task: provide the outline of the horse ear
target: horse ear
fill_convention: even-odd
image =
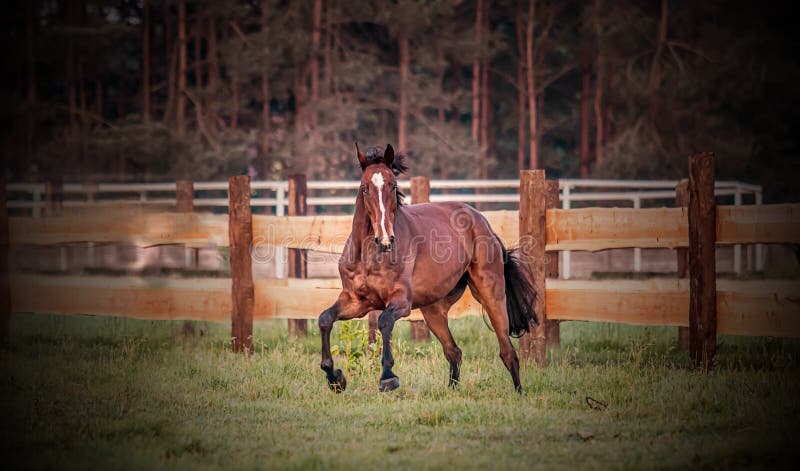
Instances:
[[[366,166],[367,160],[365,155],[364,154],[360,152],[357,141],[356,140],[355,144],[357,152],[357,156],[360,164],[362,168],[362,171]]]
[[[391,144],[387,144],[383,157],[384,164],[390,167],[391,167],[395,157],[394,150]]]

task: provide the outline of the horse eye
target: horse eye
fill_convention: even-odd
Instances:
[[[362,192],[365,194],[369,193],[368,192],[368,188],[365,184],[365,186],[362,186]]]

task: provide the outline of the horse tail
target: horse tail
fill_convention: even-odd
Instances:
[[[534,309],[534,305],[537,295],[527,270],[523,263],[518,257],[514,250],[507,250],[501,245],[503,253],[506,303],[510,334],[516,337],[520,336],[525,332],[530,332],[530,325],[540,325]]]

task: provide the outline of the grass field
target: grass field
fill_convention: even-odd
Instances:
[[[717,371],[706,375],[689,369],[687,355],[674,349],[675,329],[572,323],[562,325],[562,348],[551,350],[550,365],[545,371],[526,365],[522,372],[525,395],[516,395],[498,356],[496,339],[477,317],[452,322],[452,330],[464,353],[462,383],[455,391],[446,388],[447,366],[438,343],[410,344],[407,323],[401,323],[395,335],[396,367],[402,389],[384,395],[378,392],[379,359],[360,345],[364,324],[336,325],[337,366],[347,366],[348,390],[339,396],[330,392],[318,367],[319,335],[313,325],[308,340],[288,342],[284,320],[256,325],[256,353],[250,358],[229,353],[226,325],[204,324],[205,336],[186,338],[178,334],[181,324],[106,318],[75,318],[19,314],[12,319],[12,341],[9,351],[1,353],[0,394],[0,442],[5,464],[12,461],[25,468],[195,469],[216,468],[344,469],[362,465],[366,469],[412,468],[577,469],[792,467],[800,456],[800,364],[800,341],[721,337]],[[352,343],[348,357],[345,337]]]

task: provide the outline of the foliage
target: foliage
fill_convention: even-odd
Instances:
[[[382,337],[378,334],[375,342],[371,346],[368,342],[369,332],[368,326],[361,322],[342,322],[340,328],[338,336],[339,343],[331,346],[331,351],[334,356],[339,356],[346,374],[371,372],[380,371],[380,354],[382,347]]]
[[[413,156],[413,173],[449,178],[477,177],[482,147],[472,139],[472,62],[477,59],[489,64],[490,123],[488,133],[489,176],[500,178],[517,176],[516,160],[518,123],[526,124],[517,102],[518,25],[527,25],[527,5],[505,0],[487,0],[490,26],[483,42],[475,36],[476,1],[401,0],[380,4],[365,0],[323,2],[318,43],[314,42],[313,8],[316,2],[187,0],[187,135],[177,133],[176,55],[179,0],[165,2],[122,0],[22,2],[3,21],[11,73],[2,78],[0,119],[7,125],[0,137],[7,177],[19,180],[42,180],[58,176],[71,180],[102,179],[128,180],[221,179],[255,166],[260,178],[277,179],[301,171],[313,178],[354,178],[353,140],[377,146],[397,141],[400,86],[398,37],[409,36],[410,71],[404,90],[408,98],[408,147]],[[588,2],[536,0],[535,33],[536,79],[542,101],[538,133],[542,166],[553,176],[576,177],[579,167],[582,56],[590,56],[591,100],[602,90],[603,142],[596,140],[596,110],[590,109],[590,145],[602,151],[603,159],[593,164],[592,177],[684,178],[686,154],[700,150],[716,150],[719,177],[763,183],[768,201],[798,198],[797,188],[786,176],[797,173],[797,81],[800,71],[790,46],[794,26],[778,12],[750,0],[723,3],[630,0]],[[146,120],[142,108],[144,50],[142,32],[145,22],[152,28],[149,47],[152,119]],[[317,59],[319,96],[311,95],[311,63]],[[658,39],[659,24],[666,13],[665,41]],[[264,107],[269,108],[269,131],[264,120]],[[37,94],[29,97],[30,82]]]

